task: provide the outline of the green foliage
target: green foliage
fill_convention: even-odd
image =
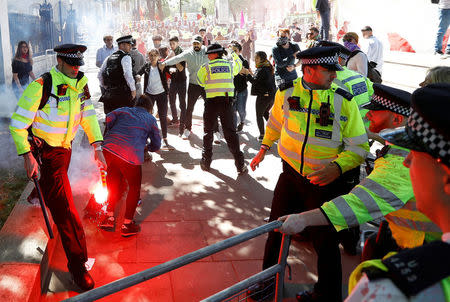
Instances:
[[[28,183],[28,179],[23,169],[20,172],[12,170],[0,170],[0,229],[2,228],[8,217],[10,213],[14,207],[26,185]]]

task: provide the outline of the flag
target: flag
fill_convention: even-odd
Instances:
[[[240,24],[240,28],[243,28],[245,24],[244,15],[243,11],[241,9],[241,15]]]

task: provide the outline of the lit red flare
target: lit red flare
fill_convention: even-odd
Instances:
[[[107,172],[103,170],[100,171],[101,177],[101,181],[96,184],[92,192],[94,195],[95,199],[98,204],[104,204],[107,200],[108,196],[108,192],[107,188],[106,179]]]

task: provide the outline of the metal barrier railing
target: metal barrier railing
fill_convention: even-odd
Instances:
[[[272,221],[272,222],[214,244],[195,251],[138,273],[117,280],[102,286],[65,300],[67,302],[76,302],[93,301],[156,277],[226,249],[281,227],[282,222],[278,221]],[[220,301],[233,295],[253,285],[263,281],[273,276],[276,276],[275,293],[276,301],[282,301],[282,297],[284,281],[284,275],[290,242],[290,236],[283,235],[278,264],[271,267],[240,282],[204,300],[209,302]]]

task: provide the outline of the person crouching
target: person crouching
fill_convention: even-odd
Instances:
[[[121,228],[121,232],[122,236],[127,237],[137,234],[140,230],[140,226],[136,224],[133,219],[138,202],[140,198],[140,192],[142,176],[142,165],[144,161],[144,150],[147,145],[149,151],[154,152],[159,150],[161,146],[161,139],[160,134],[155,117],[151,116],[152,104],[151,98],[143,94],[138,100],[135,107],[123,107],[115,110],[108,114],[106,118],[106,126],[107,130],[103,146],[106,161],[108,165],[107,172],[108,200],[107,215],[100,225],[100,228],[109,231],[114,231],[115,227],[115,222],[114,211],[116,204],[120,197],[120,184],[122,179],[126,179],[129,189],[126,199],[126,207],[124,223]],[[149,138],[151,143],[146,145]]]

